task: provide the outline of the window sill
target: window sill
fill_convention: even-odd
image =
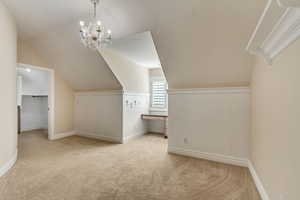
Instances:
[[[150,111],[165,112],[168,112],[168,109],[164,108],[152,108],[154,107],[150,108]]]

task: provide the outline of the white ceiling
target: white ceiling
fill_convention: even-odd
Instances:
[[[106,90],[119,89],[122,87],[98,52],[86,48],[81,44],[77,33],[77,23],[70,23],[63,29],[46,34],[44,38],[37,38],[30,42],[39,53],[55,70],[59,72],[64,79],[76,90]]]
[[[12,12],[16,18],[19,29],[19,37],[22,39],[32,39],[36,37],[43,37],[43,33],[49,33],[60,29],[64,29],[64,26],[70,23],[79,22],[79,20],[84,20],[89,19],[91,8],[90,0],[28,0],[24,1],[16,0],[2,0]],[[98,11],[98,18],[102,20],[103,24],[113,30],[114,38],[119,38],[131,34],[133,29],[138,30],[137,26],[146,26],[150,23],[143,23],[150,17],[144,14],[151,12],[151,2],[144,0],[100,0],[100,4],[97,9]]]
[[[23,91],[31,92],[44,91],[49,91],[50,81],[50,72],[42,70],[30,68],[30,72],[26,70],[29,68],[19,67],[17,69],[17,74],[18,76],[22,76],[22,83]],[[38,91],[33,91],[33,90],[37,90]]]
[[[150,69],[153,68],[161,68],[161,66],[159,58],[150,32],[148,31],[149,32],[140,33],[117,40],[114,41],[108,48],[126,57],[140,66]]]
[[[105,26],[111,29],[115,40],[150,30],[170,88],[199,87],[211,84],[222,83],[232,83],[249,82],[250,80],[253,58],[244,50],[266,4],[267,0],[234,1],[230,0],[150,0],[102,0],[99,17]],[[3,0],[16,17],[19,28],[19,38],[30,40],[38,51],[69,80],[74,88],[113,88],[117,86],[116,80],[101,57],[83,48],[79,42],[77,22],[81,19],[88,18],[89,0],[42,0],[28,0],[24,1],[16,0]],[[131,53],[125,52],[131,57]]]

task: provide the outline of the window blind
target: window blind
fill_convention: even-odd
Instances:
[[[151,89],[152,87],[151,95],[152,93],[151,103],[153,108],[166,108],[167,102],[167,90],[166,92],[167,86],[166,81],[160,80],[153,80],[152,82]]]

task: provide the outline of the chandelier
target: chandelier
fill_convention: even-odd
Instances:
[[[101,47],[105,44],[110,43],[112,38],[111,31],[109,29],[106,31],[101,22],[102,21],[97,20],[97,5],[99,4],[99,0],[91,0],[91,2],[93,6],[93,16],[91,21],[87,23],[83,21],[80,21],[80,36],[81,40],[85,47],[95,50],[96,50]]]

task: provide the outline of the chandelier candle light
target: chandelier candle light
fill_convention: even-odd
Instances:
[[[80,27],[80,36],[81,40],[85,47],[95,50],[99,49],[100,48],[105,44],[106,44],[110,43],[112,39],[112,35],[111,30],[108,29],[106,32],[105,29],[102,25],[101,21],[97,20],[97,5],[99,4],[99,0],[91,0],[91,2],[93,6],[93,16],[91,21],[87,23],[83,21],[79,21]]]

